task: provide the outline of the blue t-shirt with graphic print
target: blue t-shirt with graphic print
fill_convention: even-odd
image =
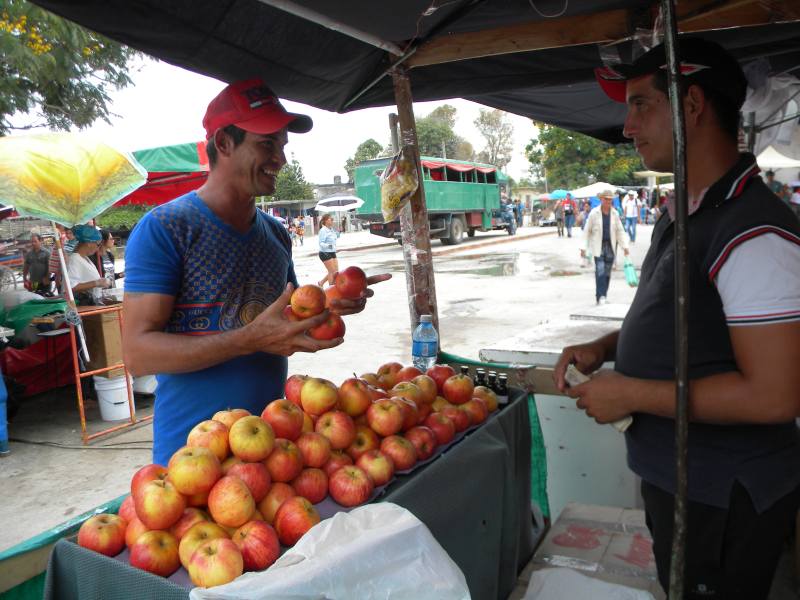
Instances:
[[[127,292],[159,293],[176,297],[173,312],[164,331],[184,335],[211,335],[240,327],[248,323],[280,296],[288,282],[297,285],[291,254],[291,242],[285,229],[278,221],[259,210],[249,232],[241,233],[219,219],[194,191],[151,211],[137,224],[128,241],[125,259],[126,266],[125,288]],[[226,408],[241,407],[258,416],[271,400],[282,397],[287,371],[286,357],[262,353],[236,358],[196,372],[177,374],[157,374],[158,384],[155,401],[153,462],[165,465],[173,453],[185,444],[188,433],[195,424]]]

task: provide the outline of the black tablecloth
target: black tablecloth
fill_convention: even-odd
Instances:
[[[530,505],[530,433],[527,396],[516,392],[509,405],[433,462],[409,475],[398,477],[378,501],[390,501],[406,508],[424,522],[445,550],[464,572],[473,598],[477,600],[505,599],[514,587],[518,573],[533,553],[534,539]],[[81,548],[70,540],[62,539],[54,547],[48,567],[44,598],[61,600],[188,599],[189,590],[115,560]]]

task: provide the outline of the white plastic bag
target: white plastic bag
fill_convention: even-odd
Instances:
[[[348,513],[341,512],[315,526],[266,571],[246,574],[228,584],[209,589],[195,588],[190,593],[190,600],[319,600],[323,599],[340,600],[406,599],[411,600],[468,600],[470,596],[464,575],[435,539],[426,526],[409,511],[395,504],[383,502],[357,508]]]
[[[580,598],[596,600],[654,600],[650,592],[633,588],[619,584],[615,584],[588,577],[574,570],[567,568],[549,568],[533,572],[523,600],[574,600]]]

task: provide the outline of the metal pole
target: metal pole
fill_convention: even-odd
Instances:
[[[410,148],[415,160],[419,184],[408,205],[401,211],[400,220],[409,305],[412,330],[419,322],[420,314],[431,314],[434,325],[440,334],[436,301],[429,226],[418,146],[410,83],[406,66],[400,66],[392,71],[393,83],[398,112],[402,145]]]
[[[753,111],[748,114],[748,125],[747,148],[747,152],[753,153],[755,145],[756,125],[756,115],[754,111]]]
[[[688,358],[689,343],[688,334],[689,292],[688,261],[688,221],[686,142],[685,123],[679,77],[680,67],[677,56],[678,48],[677,20],[675,12],[674,0],[661,0],[661,11],[664,19],[665,45],[668,67],[668,80],[673,132],[673,169],[675,177],[675,253],[676,257],[675,278],[675,364],[676,398],[675,432],[676,446],[676,490],[674,502],[674,522],[671,554],[669,600],[683,600],[687,506],[687,450],[689,397]]]

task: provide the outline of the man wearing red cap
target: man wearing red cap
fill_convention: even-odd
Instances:
[[[313,127],[309,116],[288,113],[263,81],[256,79],[230,84],[209,104],[203,123],[206,131],[210,173],[203,187],[151,211],[137,225],[129,240],[126,255],[124,355],[126,363],[133,375],[157,374],[158,384],[154,412],[154,463],[166,465],[171,455],[185,443],[192,426],[229,407],[243,407],[258,415],[269,401],[283,396],[288,357],[296,352],[314,352],[339,345],[343,340],[317,341],[304,333],[325,320],[328,312],[299,322],[290,322],[281,315],[297,283],[291,255],[291,240],[281,223],[256,208],[254,197],[274,194],[277,175],[286,162],[284,151],[290,133],[305,133]],[[342,315],[363,310],[370,289],[360,300],[336,302],[332,307]],[[370,277],[370,283],[388,279],[389,275]]]
[[[686,598],[766,599],[783,542],[793,525],[800,500],[800,438],[794,419],[800,415],[800,232],[798,220],[760,179],[754,156],[737,152],[739,114],[747,86],[741,67],[721,46],[698,38],[679,39],[682,98],[686,123],[689,212],[689,339],[690,419],[688,439],[688,513],[685,580]],[[671,204],[655,225],[635,298],[619,331],[590,343],[565,348],[553,373],[559,388],[577,399],[577,406],[602,424],[633,414],[633,423],[626,433],[628,464],[642,479],[641,489],[661,586],[668,588],[675,486],[674,208]],[[630,65],[598,70],[598,80],[608,95],[629,105],[624,130],[650,170],[673,171],[671,111],[666,84],[666,58],[663,46],[658,46]],[[615,370],[597,372],[589,382],[568,389],[563,377],[568,363],[587,374],[597,370],[604,361],[615,361]]]

